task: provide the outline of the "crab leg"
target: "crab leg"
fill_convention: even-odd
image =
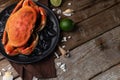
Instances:
[[[41,16],[41,21],[39,27],[35,30],[40,31],[45,27],[46,23],[46,14],[45,10],[41,7],[39,7],[39,12]]]
[[[34,36],[33,34],[33,38],[34,37],[36,38],[35,39],[30,46],[22,50],[20,50],[21,52],[20,53],[27,55],[28,55],[33,51],[36,46],[38,42],[38,35],[37,34]]]
[[[25,0],[23,3],[23,6],[28,6],[29,4],[29,0]]]
[[[11,14],[15,13],[17,11],[22,7],[24,0],[21,0],[17,5],[14,10],[13,10]]]
[[[8,40],[7,36],[7,32],[5,31],[4,31],[2,39],[2,44],[5,45],[6,44]]]
[[[34,1],[28,0],[28,1],[30,6],[34,8],[35,9],[38,14],[39,12],[38,6],[33,2]]]
[[[36,30],[36,31],[40,31],[45,27],[46,23],[46,14],[45,10],[41,7],[36,6],[36,4],[30,0],[28,0],[30,5],[30,6],[34,6],[36,11],[41,15],[41,20],[39,21],[41,21],[39,26]]]
[[[33,1],[29,0],[28,0],[30,4],[30,6],[36,6],[36,5]]]

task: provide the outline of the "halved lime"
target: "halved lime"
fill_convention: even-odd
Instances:
[[[53,6],[57,7],[61,5],[62,1],[63,0],[50,0],[50,2]]]

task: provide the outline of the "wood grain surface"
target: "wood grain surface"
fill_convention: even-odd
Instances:
[[[69,8],[75,10],[75,12],[72,16],[68,17],[74,21],[76,25],[74,31],[70,32],[61,32],[62,36],[71,36],[72,38],[66,42],[65,43],[61,43],[61,45],[66,45],[65,49],[70,49],[71,51],[70,50],[71,57],[69,58],[65,58],[61,56],[60,59],[56,59],[55,62],[61,62],[66,64],[67,71],[65,72],[64,72],[57,66],[56,65],[57,73],[58,77],[53,79],[44,79],[47,80],[120,80],[120,0],[63,0],[63,2],[61,6],[59,8],[63,11]],[[0,0],[0,12],[6,7],[20,0]],[[1,70],[5,68],[6,68],[6,66],[10,65],[8,61],[1,55],[0,56],[0,71],[5,72]],[[12,70],[15,80],[22,80],[13,68]],[[61,14],[62,18],[64,18],[66,17]],[[68,5],[68,3],[71,3],[71,6]],[[71,44],[71,46],[69,46],[66,44]],[[0,80],[1,80],[2,76],[0,76]]]

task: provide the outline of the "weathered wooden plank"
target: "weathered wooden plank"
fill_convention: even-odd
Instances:
[[[89,0],[89,3],[83,6],[81,6],[79,5],[83,3],[80,2],[85,0],[78,1],[80,0],[73,1],[75,0],[71,0],[69,1],[65,1],[65,3],[63,3],[62,7],[61,5],[62,12],[63,11],[69,8],[75,10],[75,14],[68,18],[72,19],[76,24],[76,22],[80,22],[88,18],[101,12],[107,9],[120,2],[120,0],[115,1],[117,0],[92,0],[94,1]],[[72,3],[72,6],[70,6],[66,5],[70,2]]]
[[[102,72],[103,72],[108,69],[112,66],[120,63],[120,53],[119,55],[120,49],[120,36],[119,38],[120,32],[120,26],[116,28],[96,38],[82,45],[75,49],[70,52],[72,56],[70,57],[72,58],[65,58],[61,57],[60,59],[56,59],[56,62],[60,62],[59,61],[66,63],[67,67],[67,71],[65,72],[64,72],[60,70],[57,71],[59,71],[58,74],[58,79],[53,79],[56,80],[69,80],[73,79],[78,80],[88,80],[94,76]],[[103,48],[105,49],[101,49],[101,46],[105,46]],[[104,41],[101,41],[102,40]]]
[[[2,80],[2,77],[4,75],[5,71],[9,71],[12,72],[12,73],[14,77],[18,76],[17,72],[13,69],[15,68],[12,68],[12,67],[6,59],[4,59],[0,61],[0,72],[2,72],[2,76],[1,77],[0,75],[0,80]]]
[[[115,66],[112,68],[101,74],[90,80],[120,80],[120,64],[116,66]]]
[[[75,8],[74,4],[75,6],[76,4],[76,8],[73,9],[78,10],[79,10],[88,6],[92,4],[98,3],[99,2],[104,0],[75,0],[77,1],[71,0],[66,0],[68,1],[64,1],[62,2],[62,6],[58,7],[62,9],[63,7],[63,9],[66,8],[72,8],[74,6]],[[73,3],[71,4],[72,6],[69,6],[68,3]]]
[[[3,57],[0,53],[0,60],[4,59],[4,55]]]
[[[18,0],[0,0],[0,12],[5,8],[10,5],[14,3],[20,1]]]
[[[116,5],[109,9],[105,11],[100,13],[100,14],[94,16],[76,25],[76,29],[74,31],[65,33],[65,36],[71,35],[72,37],[73,38],[64,43],[65,44],[67,49],[73,49],[73,48],[78,46],[83,43],[91,39],[96,37],[97,36],[98,36],[111,29],[119,25],[120,25],[120,11],[119,6],[120,8],[120,3]],[[66,45],[68,44],[71,44],[71,46]]]
[[[91,5],[91,6],[86,8],[82,8],[82,10],[79,10],[74,13],[76,14],[70,17],[69,18],[73,20],[75,22],[80,22],[86,19],[88,19],[88,18],[93,16],[111,7],[115,5],[120,2],[120,0],[116,1],[117,0],[102,0],[102,1],[96,4]],[[75,8],[76,8],[76,7],[75,6]],[[77,15],[77,16],[76,17],[76,15]]]

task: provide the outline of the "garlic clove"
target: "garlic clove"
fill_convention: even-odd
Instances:
[[[67,14],[72,13],[75,11],[72,9],[65,9],[67,10],[63,11],[63,14]]]
[[[11,72],[7,72],[9,71],[5,72],[5,75],[3,76],[3,80],[13,80],[13,74],[12,76]]]
[[[60,52],[63,56],[67,54],[67,51],[62,48],[60,46],[58,47]]]
[[[71,15],[75,12],[74,11],[73,9],[65,9],[67,10],[63,11],[63,15],[68,16],[73,16]]]

